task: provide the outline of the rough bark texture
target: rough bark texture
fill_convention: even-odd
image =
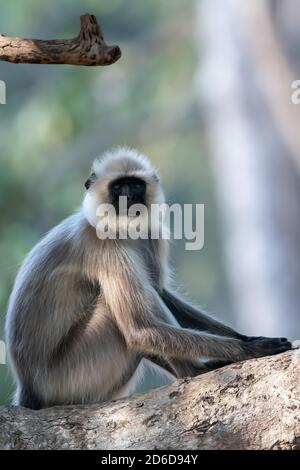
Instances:
[[[0,410],[0,449],[7,449],[181,449],[300,449],[300,349],[280,355],[238,363],[192,379],[181,380],[163,388],[154,390],[149,393],[97,406],[57,407],[39,411],[32,411],[15,407],[5,407]]]
[[[8,37],[0,34],[0,60],[16,63],[60,64],[65,64],[91,66],[101,66],[113,64],[121,57],[121,52],[119,47],[115,45],[109,47],[105,42],[101,30],[94,15],[86,14],[80,17],[81,25],[80,34],[75,38],[71,39],[53,40],[46,40],[28,39],[13,37]]]

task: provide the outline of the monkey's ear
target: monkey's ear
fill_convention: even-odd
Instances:
[[[155,171],[152,176],[154,181],[157,183],[161,182],[160,181],[160,178],[158,173]]]
[[[84,185],[87,191],[89,189],[91,185],[95,182],[96,178],[96,174],[94,173],[92,173],[89,177],[84,184]]]

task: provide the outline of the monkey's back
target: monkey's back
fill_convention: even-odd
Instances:
[[[97,301],[100,291],[99,284],[90,279],[84,271],[84,251],[81,244],[75,242],[79,236],[78,231],[83,230],[83,221],[81,215],[76,213],[62,222],[48,233],[27,255],[19,271],[10,297],[6,322],[6,336],[9,356],[17,374],[27,376],[32,367],[46,367],[50,355],[55,353],[61,338],[68,334],[69,329],[89,314]]]

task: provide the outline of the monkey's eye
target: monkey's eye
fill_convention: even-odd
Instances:
[[[117,191],[118,190],[122,187],[121,186],[119,183],[114,183],[113,186],[113,190]]]
[[[137,183],[139,182],[135,183],[135,188],[137,189],[141,189],[142,187],[141,183]]]

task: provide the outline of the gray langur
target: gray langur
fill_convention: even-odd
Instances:
[[[166,239],[101,239],[96,231],[98,206],[107,203],[113,204],[119,218],[128,216],[118,213],[119,196],[127,197],[128,205],[141,203],[151,210],[151,204],[164,203],[164,197],[157,173],[145,157],[130,149],[119,148],[94,162],[91,174],[85,185],[86,191],[82,207],[50,231],[28,254],[18,273],[9,302],[6,325],[6,335],[9,357],[17,385],[14,404],[36,409],[57,405],[101,402],[128,395],[134,389],[137,368],[142,359],[146,359],[175,377],[193,376],[232,362],[278,353],[291,349],[291,343],[285,338],[248,337],[238,333],[207,315],[178,296],[170,287],[168,267],[168,243]],[[205,362],[199,358],[209,358]]]

